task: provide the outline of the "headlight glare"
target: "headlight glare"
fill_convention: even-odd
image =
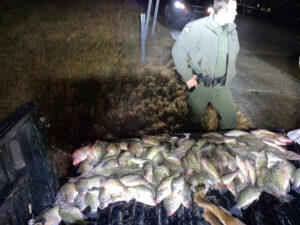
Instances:
[[[208,14],[209,14],[213,13],[214,9],[212,7],[208,7],[206,11],[207,13]]]
[[[184,10],[186,9],[185,5],[181,2],[179,1],[175,1],[174,5],[175,7],[176,8]]]

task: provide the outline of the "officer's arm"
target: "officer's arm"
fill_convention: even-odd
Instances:
[[[186,82],[192,78],[193,76],[192,69],[189,67],[188,62],[188,53],[191,48],[193,48],[193,44],[195,41],[193,37],[194,35],[194,31],[192,31],[191,27],[188,23],[182,31],[178,39],[175,43],[172,49],[172,54],[175,65],[178,72],[181,76],[184,82]]]

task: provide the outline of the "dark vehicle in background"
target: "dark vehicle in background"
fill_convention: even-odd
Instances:
[[[182,27],[187,23],[193,20],[209,15],[211,11],[210,11],[213,4],[213,0],[161,0],[160,5],[160,9],[163,13],[165,23],[168,25],[175,25],[181,27]]]
[[[177,28],[182,28],[187,23],[193,20],[209,15],[213,4],[213,0],[160,0],[159,9],[159,13],[163,23],[168,26],[173,26]],[[135,0],[146,9],[148,4],[148,0]],[[152,8],[154,8],[157,0],[152,0]]]

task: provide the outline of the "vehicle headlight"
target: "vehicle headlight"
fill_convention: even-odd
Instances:
[[[179,1],[175,1],[174,5],[175,7],[176,8],[184,10],[186,9],[185,5],[181,2]]]
[[[212,7],[208,7],[206,11],[207,13],[208,14],[209,14],[213,13],[214,9]]]

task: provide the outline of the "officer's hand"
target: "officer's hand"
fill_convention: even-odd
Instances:
[[[189,89],[195,86],[196,88],[198,84],[196,79],[197,75],[194,75],[191,79],[186,82],[186,83],[188,87],[188,89]]]

